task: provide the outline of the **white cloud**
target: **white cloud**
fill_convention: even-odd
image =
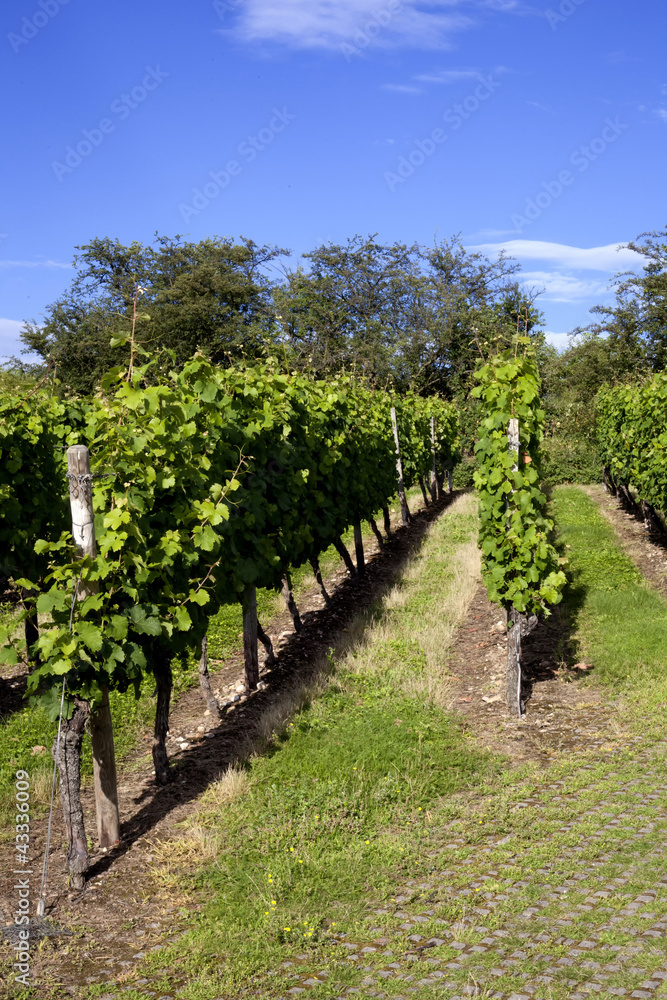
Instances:
[[[19,341],[19,334],[23,324],[21,321],[3,318],[0,318],[0,356],[18,355],[23,346]]]
[[[420,94],[424,91],[417,87],[409,85],[387,83],[382,85],[382,89],[392,92],[406,94]]]
[[[478,69],[453,69],[449,70],[439,70],[432,73],[420,74],[414,78],[420,82],[447,85],[469,80],[479,80],[483,79],[483,73]]]
[[[71,269],[71,264],[59,262],[47,259],[39,259],[32,261],[10,260],[0,259],[0,267],[19,268],[32,268],[39,267],[56,268]]]
[[[475,246],[470,248],[488,254],[499,253],[503,248],[508,254],[521,260],[534,260],[548,262],[558,267],[609,272],[613,273],[627,269],[633,269],[640,265],[643,259],[640,255],[628,249],[624,249],[624,244],[618,243],[592,248],[582,248],[550,242],[517,239],[499,243],[488,243]]]
[[[466,242],[484,238],[495,238],[516,233],[516,229],[496,229],[491,228],[487,229],[481,229],[474,233],[464,238]],[[471,246],[470,249],[480,249],[476,246]],[[500,249],[504,244],[497,244]],[[491,244],[485,244],[485,246],[489,246]]]
[[[544,331],[546,342],[560,350],[565,350],[569,345],[569,333],[558,333],[550,331]]]
[[[243,42],[272,41],[302,48],[337,49],[344,43],[355,46],[362,50],[371,45],[389,47],[447,48],[451,46],[453,35],[475,23],[467,16],[453,9],[464,4],[465,0],[403,0],[397,10],[386,0],[280,0],[245,0],[239,11],[234,33]]]
[[[545,271],[535,271],[531,272],[522,272],[520,276],[521,283],[531,288],[544,289],[545,299],[553,302],[570,303],[599,297],[608,291],[608,282],[593,279],[585,280],[572,275]]]

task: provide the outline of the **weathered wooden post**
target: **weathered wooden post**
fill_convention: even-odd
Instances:
[[[361,524],[359,520],[355,520],[353,528],[354,530],[354,535],[355,551],[357,566],[357,573],[359,578],[363,577],[365,573],[365,560]]]
[[[396,451],[396,464],[398,480],[398,490],[401,507],[402,523],[406,526],[409,522],[411,517],[407,502],[404,485],[403,471],[396,413],[395,407],[391,407],[391,418]]]
[[[431,500],[435,503],[437,496],[437,472],[436,449],[436,436],[435,419],[432,415],[430,422],[432,461],[432,466],[430,482],[430,486]]]
[[[101,847],[110,848],[119,842],[120,832],[114,740],[108,689],[105,685],[102,689],[101,701],[90,714],[90,727],[93,757],[94,785],[98,839]],[[67,451],[73,538],[79,557],[95,557],[96,551],[89,449],[83,445],[75,445]],[[87,582],[83,579],[78,588],[78,599],[82,600],[98,591],[97,582]]]
[[[256,690],[259,683],[258,640],[256,588],[252,586],[247,586],[244,591],[242,604],[243,622],[244,663],[245,667],[246,685],[248,691]]]
[[[507,655],[506,690],[507,707],[510,714],[518,717],[522,716],[521,688],[522,682],[521,655],[521,632],[524,616],[513,607],[508,612]],[[510,454],[517,456],[513,465],[513,471],[518,471],[520,442],[518,419],[512,418],[509,423],[508,436],[508,446]],[[511,518],[511,507],[508,501],[508,519]]]
[[[59,788],[67,842],[67,867],[70,887],[76,890],[84,889],[86,876],[90,865],[80,792],[81,762],[81,745],[86,724],[89,720],[90,710],[89,702],[75,697],[75,706],[71,718],[62,722],[61,739],[56,756],[57,738],[54,742],[53,755],[58,769],[60,780]]]

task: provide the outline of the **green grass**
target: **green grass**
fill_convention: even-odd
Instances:
[[[667,601],[645,582],[633,561],[623,552],[612,527],[585,492],[575,487],[561,487],[554,491],[552,508],[557,524],[560,541],[570,562],[568,569],[571,584],[565,600],[565,609],[571,618],[574,628],[575,656],[593,664],[595,681],[624,696],[642,725],[664,734],[667,723]]]
[[[413,636],[417,619],[425,629],[425,611],[432,610],[434,581],[445,596],[460,585],[452,568],[461,549],[468,550],[476,535],[476,518],[467,509],[444,516],[435,526],[400,585],[389,596],[389,607],[378,607],[366,618],[366,632],[360,628],[353,649],[331,661],[331,673],[313,698],[302,703],[243,773],[233,773],[209,790],[194,821],[190,850],[194,884],[204,890],[209,902],[192,933],[154,960],[156,966],[177,964],[192,976],[192,996],[207,997],[239,989],[250,977],[302,948],[316,948],[332,929],[361,920],[368,896],[379,897],[422,860],[433,808],[498,771],[497,762],[486,752],[473,748],[457,722],[416,687],[412,695],[409,673],[428,669],[428,656],[399,668],[394,655],[387,655],[387,623],[400,646],[403,628]],[[184,874],[177,863],[172,875],[175,886],[184,887]],[[215,859],[200,870],[202,851]],[[169,867],[169,850],[161,860]],[[447,651],[441,647],[439,668]]]

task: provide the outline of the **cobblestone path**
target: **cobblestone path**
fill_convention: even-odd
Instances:
[[[537,788],[522,785],[506,800],[505,834],[472,842],[473,818],[468,818],[469,834],[453,837],[432,853],[434,873],[424,882],[397,885],[395,895],[372,909],[362,933],[340,936],[327,968],[305,969],[306,955],[284,964],[280,972],[294,977],[282,995],[312,997],[462,998],[477,996],[514,1000],[624,996],[644,999],[667,993],[667,743],[643,749],[636,744],[602,763],[584,759],[561,778]],[[248,995],[271,995],[249,988]]]

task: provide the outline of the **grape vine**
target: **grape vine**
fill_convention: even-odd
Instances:
[[[516,348],[506,349],[479,367],[476,376],[478,383],[472,394],[481,400],[483,411],[476,450],[478,465],[474,480],[479,494],[480,532],[484,582],[491,600],[522,614],[548,612],[548,607],[561,601],[566,579],[558,555],[551,541],[553,524],[547,515],[547,499],[541,488],[540,446],[543,438],[544,413],[539,400],[540,382],[536,358],[528,338],[518,337]],[[510,452],[508,445],[508,427],[511,418],[519,419],[520,453]]]

